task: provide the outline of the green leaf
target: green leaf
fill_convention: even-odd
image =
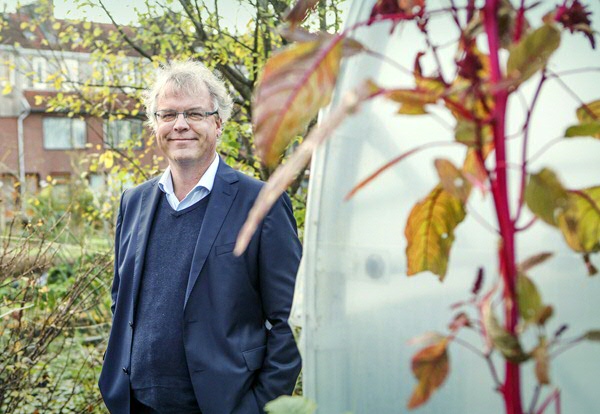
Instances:
[[[600,330],[590,330],[584,334],[583,339],[592,341],[596,342],[600,342]]]
[[[411,211],[406,224],[405,233],[408,242],[406,250],[407,260],[407,275],[411,275],[428,270],[439,276],[441,281],[445,277],[450,250],[454,240],[454,229],[464,219],[466,214],[464,204],[456,197],[444,190],[442,186],[438,184],[427,197],[416,204]]]
[[[313,414],[316,410],[317,406],[315,402],[299,396],[281,396],[265,405],[265,410],[267,414]]]
[[[517,336],[509,332],[500,325],[491,308],[491,303],[488,301],[482,308],[483,323],[488,337],[493,345],[503,356],[507,360],[512,362],[519,363],[526,361],[530,356],[524,352],[519,341]]]
[[[455,137],[456,141],[464,144],[470,147],[477,147],[491,141],[492,137],[492,132],[490,126],[478,127],[476,123],[466,120],[459,120],[455,127]]]
[[[568,128],[565,132],[565,137],[569,138],[574,137],[589,136],[597,138],[600,138],[600,121],[595,121],[593,122],[585,123],[577,125],[574,125]]]
[[[577,252],[590,253],[600,251],[600,186],[579,190],[572,190],[568,192],[569,203],[567,208],[558,217],[558,225],[566,241],[570,248]]]
[[[413,356],[411,365],[413,373],[417,379],[418,383],[413,391],[408,405],[409,410],[415,408],[423,404],[429,399],[433,392],[441,386],[447,377],[449,370],[449,360],[447,350],[448,338],[444,337],[439,342],[424,348]]]
[[[581,106],[577,109],[576,113],[578,120],[582,123],[594,122],[600,120],[600,100],[597,100],[590,102]]]
[[[517,280],[517,296],[520,315],[527,322],[535,322],[538,318],[538,316],[543,307],[541,297],[537,288],[533,281],[524,274],[519,274]]]
[[[507,73],[509,78],[519,84],[527,80],[546,65],[550,56],[557,49],[560,44],[560,32],[553,24],[545,24],[523,38],[510,52],[507,65]]]
[[[569,201],[568,194],[554,173],[550,170],[545,168],[538,173],[531,175],[525,191],[525,201],[530,210],[538,217],[550,225],[557,226],[557,218],[567,209]]]
[[[587,136],[591,136],[595,138],[600,138],[600,100],[596,100],[580,106],[576,112],[577,117],[580,122],[578,125],[571,126],[566,130],[565,135],[566,137]]]

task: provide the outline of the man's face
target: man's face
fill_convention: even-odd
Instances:
[[[157,116],[156,138],[158,147],[162,150],[171,166],[196,166],[200,169],[208,167],[212,161],[216,150],[216,144],[221,124],[217,115],[211,115],[202,120],[185,119],[183,114],[178,114],[174,120],[166,122]],[[190,96],[182,93],[174,94],[167,85],[166,91],[157,98],[157,111],[163,111],[168,110],[180,112],[186,111],[197,112],[212,112],[215,108],[208,89],[204,86],[196,96]]]

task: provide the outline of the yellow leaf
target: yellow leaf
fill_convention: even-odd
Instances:
[[[457,198],[444,190],[442,186],[438,185],[432,190],[428,196],[413,207],[406,224],[405,233],[408,242],[406,250],[407,260],[407,275],[411,275],[428,270],[439,276],[441,281],[445,277],[450,250],[454,239],[454,229],[465,217],[466,213],[463,203]]]
[[[112,168],[114,161],[113,153],[110,151],[108,151],[100,155],[99,159],[99,163],[103,163],[105,168],[108,169]]]
[[[586,189],[568,192],[568,197],[569,201],[568,206],[563,213],[558,216],[558,226],[570,248],[577,252],[590,253],[600,251],[600,186]]]
[[[12,86],[8,81],[4,86],[4,87],[2,91],[2,95],[6,95],[11,93],[12,91]]]
[[[386,97],[396,102],[401,104],[397,114],[415,115],[426,114],[427,112],[425,108],[425,104],[432,104],[436,103],[443,93],[443,89],[440,90],[436,85],[431,85],[431,87],[425,87],[414,89],[395,89],[385,94]]]

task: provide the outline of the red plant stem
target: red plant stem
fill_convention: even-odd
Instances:
[[[503,298],[503,303],[505,307],[505,327],[509,333],[515,334],[518,321],[518,311],[516,297],[516,271],[514,237],[515,230],[510,213],[506,167],[506,148],[505,127],[508,92],[506,87],[501,86],[502,74],[499,59],[500,43],[497,16],[499,5],[499,0],[486,0],[484,8],[484,25],[487,36],[490,56],[491,81],[494,92],[493,127],[495,151],[495,174],[490,177],[491,185],[501,237],[499,252],[499,262],[500,274],[504,283]],[[506,414],[523,414],[521,398],[519,365],[511,362],[507,361],[504,383],[502,389],[505,404]]]
[[[513,35],[513,40],[515,43],[519,42],[523,31],[524,22],[525,6],[525,1],[521,0],[519,9],[518,10],[516,20],[515,27]]]

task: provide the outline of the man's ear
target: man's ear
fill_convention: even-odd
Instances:
[[[222,133],[222,123],[220,119],[217,119],[216,126],[217,126],[216,130],[217,134],[217,136],[220,136]]]

